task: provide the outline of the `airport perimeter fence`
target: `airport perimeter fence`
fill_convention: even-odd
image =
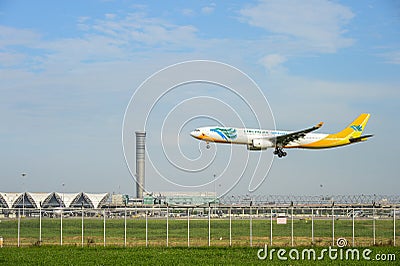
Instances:
[[[398,223],[400,207],[378,208],[327,207],[323,208],[300,207],[289,207],[283,208],[254,206],[210,207],[142,207],[107,209],[0,209],[0,246],[64,245],[87,246],[123,246],[127,247],[140,246],[259,246],[269,245],[274,246],[374,246],[395,246],[400,240],[400,231]]]

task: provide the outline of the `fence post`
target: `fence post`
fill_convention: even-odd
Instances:
[[[355,244],[355,212],[353,207],[352,212],[352,245],[354,248]]]
[[[293,206],[292,204],[291,211],[291,245],[293,248],[294,244],[294,234],[293,219]],[[293,202],[292,203],[293,205]]]
[[[394,237],[393,246],[396,246],[396,207],[393,207],[393,227]]]
[[[231,210],[232,212],[232,207],[230,207],[229,210],[229,245],[232,246],[232,215]]]
[[[314,243],[314,212],[312,208],[311,211],[311,223],[312,239],[312,246]]]
[[[210,226],[211,218],[210,220],[211,216],[210,218],[211,214],[211,209],[210,204],[209,202],[208,215],[208,245],[210,248],[211,240],[210,242],[211,238],[210,240],[211,236],[211,224]]]
[[[106,214],[104,209],[103,211],[103,245],[105,248],[106,244]]]
[[[17,235],[18,237],[17,236],[18,241],[17,242],[17,246],[20,247],[20,209],[18,209],[18,224],[17,229],[18,233]]]
[[[127,245],[127,214],[126,203],[125,201],[124,214],[124,247],[128,246]]]
[[[83,205],[82,203],[81,212],[81,245],[83,248],[84,244],[84,210]]]
[[[335,225],[334,218],[335,218],[334,211],[334,204],[332,204],[332,246],[336,245],[335,244]]]
[[[60,217],[60,244],[62,247],[63,243],[63,211],[61,208]]]
[[[375,201],[373,204],[373,243],[374,247],[376,243],[376,228],[375,213]]]
[[[273,233],[273,221],[272,216],[273,218],[273,211],[271,206],[270,213],[270,244],[272,247],[273,239],[272,241]]]
[[[190,210],[188,207],[187,212],[187,232],[188,230],[187,241],[188,247],[190,247]]]
[[[146,243],[146,247],[148,247],[148,216],[147,209],[145,209],[145,224],[146,222],[145,226],[146,224],[145,229],[145,233]]]
[[[39,207],[39,241],[41,245],[42,239],[42,212],[41,210],[42,202],[40,202]]]
[[[250,214],[249,212],[250,218],[249,218],[250,220],[250,230],[249,228],[250,232],[250,247],[252,247],[252,200],[250,203],[250,208],[249,210]]]
[[[166,204],[167,206],[167,210],[166,225],[166,245],[168,248],[169,242],[168,244],[169,240],[169,217],[168,212],[169,214],[169,209],[168,204]]]

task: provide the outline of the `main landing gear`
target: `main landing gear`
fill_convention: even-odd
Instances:
[[[283,150],[282,148],[276,147],[275,151],[273,152],[275,156],[276,154],[279,158],[284,157],[288,154],[284,151]]]

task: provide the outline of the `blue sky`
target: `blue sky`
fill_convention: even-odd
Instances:
[[[268,177],[255,194],[397,194],[400,186],[398,157],[399,143],[395,134],[399,132],[400,40],[400,5],[395,1],[311,1],[232,1],[225,3],[198,1],[193,2],[181,1],[0,1],[0,120],[1,191],[61,191],[63,182],[65,191],[114,192],[134,194],[135,185],[125,164],[121,141],[122,126],[125,110],[133,94],[140,84],[156,71],[181,61],[202,59],[219,61],[234,66],[247,74],[258,84],[272,108],[277,128],[284,129],[300,129],[322,121],[326,122],[320,132],[334,132],[342,129],[361,113],[368,112],[372,115],[365,131],[376,135],[369,142],[342,148],[324,151],[289,151],[288,157],[274,162]],[[199,88],[195,86],[184,90],[190,98],[199,95],[221,98],[234,107],[235,101],[211,88]],[[174,190],[178,189],[154,180],[157,173],[147,164],[147,188],[153,191]],[[182,136],[179,140],[182,152],[195,158],[199,143],[187,136]],[[184,96],[172,95],[158,106],[160,121],[155,118],[154,125],[165,120],[162,114],[171,110],[175,100],[184,101]],[[247,194],[248,177],[244,177],[231,193]],[[236,147],[232,150],[240,156],[249,156],[244,147]],[[190,177],[183,173],[167,172],[181,181]],[[234,119],[224,116],[224,123],[235,123]],[[232,171],[236,171],[240,163],[233,161]],[[152,143],[155,153],[160,145]],[[220,147],[218,153],[225,152],[226,147]],[[28,173],[27,177],[21,178],[22,171]],[[198,121],[199,126],[204,123],[213,121]]]

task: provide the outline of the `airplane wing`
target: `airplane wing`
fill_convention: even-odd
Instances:
[[[278,136],[272,139],[273,142],[275,143],[276,147],[281,147],[281,148],[285,146],[289,143],[293,141],[297,140],[304,137],[307,133],[314,131],[322,127],[323,123],[324,122],[320,122],[320,123],[310,128],[305,129],[287,134],[279,136]]]

